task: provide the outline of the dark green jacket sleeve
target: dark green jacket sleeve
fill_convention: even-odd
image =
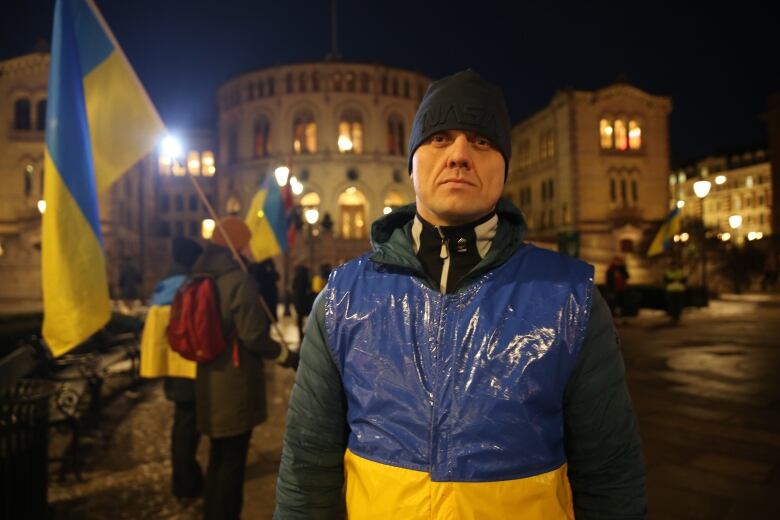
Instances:
[[[608,307],[598,291],[594,289],[593,303],[585,340],[578,363],[566,389],[564,397],[565,431],[568,472],[573,494],[576,520],[601,519],[643,519],[648,515],[645,484],[645,470],[635,416],[625,382],[625,372],[619,342]]]
[[[281,462],[277,482],[275,519],[329,519],[344,518],[342,491],[344,481],[343,470],[343,459],[347,443],[346,400],[342,387],[341,377],[328,349],[324,323],[324,295],[326,291],[322,291],[318,296],[306,327],[304,340],[300,352],[300,362],[289,403]]]

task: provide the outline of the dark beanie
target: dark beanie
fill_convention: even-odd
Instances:
[[[505,179],[511,154],[509,115],[502,91],[499,87],[488,82],[472,69],[468,69],[431,83],[424,96],[415,117],[410,135],[409,144],[408,168],[410,173],[412,169],[412,158],[417,148],[426,140],[438,132],[448,130],[460,130],[474,132],[489,139],[505,159]]]
[[[195,241],[185,237],[179,236],[172,239],[172,256],[175,263],[191,268],[203,251],[203,248]]]

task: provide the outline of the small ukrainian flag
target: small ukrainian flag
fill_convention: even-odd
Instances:
[[[680,208],[675,207],[665,218],[647,252],[648,257],[654,256],[662,253],[670,249],[674,235],[679,234],[681,222]]]

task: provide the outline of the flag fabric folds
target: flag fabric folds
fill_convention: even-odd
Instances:
[[[110,304],[97,197],[134,164],[151,150],[164,132],[164,126],[135,74],[94,4],[89,0],[58,0],[55,7],[48,95],[44,163],[44,199],[47,204],[42,226],[42,279],[44,310],[43,335],[56,357],[64,354],[88,338],[110,319]]]
[[[674,235],[678,234],[680,230],[680,223],[681,217],[679,208],[675,207],[666,217],[662,223],[658,231],[647,252],[647,256],[654,256],[662,253],[670,249]]]
[[[269,175],[265,179],[251,202],[245,221],[252,233],[252,237],[249,246],[255,261],[259,262],[288,250],[288,240],[287,221],[285,207],[279,188],[273,177]]]

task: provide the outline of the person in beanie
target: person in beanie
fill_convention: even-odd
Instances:
[[[196,457],[200,436],[196,423],[194,376],[196,368],[195,364],[182,358],[170,349],[164,330],[169,321],[170,308],[177,290],[186,279],[203,249],[198,243],[185,237],[175,237],[171,243],[173,263],[165,277],[157,284],[150,300],[141,343],[141,377],[164,377],[164,391],[166,398],[174,403],[174,417],[171,435],[172,490],[175,497],[182,500],[201,496],[203,491],[203,473]]]
[[[624,367],[609,310],[593,284],[593,267],[581,261],[525,243],[526,224],[520,211],[501,197],[511,151],[509,117],[501,90],[470,69],[432,83],[421,102],[409,139],[409,169],[417,200],[372,223],[372,252],[337,267],[316,301],[307,326],[295,385],[291,394],[277,487],[275,519],[342,518],[345,512],[350,519],[549,519],[642,518],[646,516],[645,470],[634,415],[624,381]]]
[[[206,474],[204,514],[205,519],[239,520],[243,502],[243,489],[246,459],[253,428],[265,421],[267,415],[263,359],[275,360],[280,365],[294,368],[297,364],[297,353],[288,350],[271,338],[268,318],[261,308],[257,286],[251,275],[242,269],[228,245],[229,241],[238,253],[248,244],[251,234],[243,219],[228,217],[221,220],[209,244],[193,267],[193,273],[210,275],[214,278],[221,311],[222,329],[225,335],[234,335],[238,345],[238,362],[234,361],[233,348],[228,348],[212,361],[197,365],[196,390],[197,423],[199,431],[210,438],[209,460]]]

